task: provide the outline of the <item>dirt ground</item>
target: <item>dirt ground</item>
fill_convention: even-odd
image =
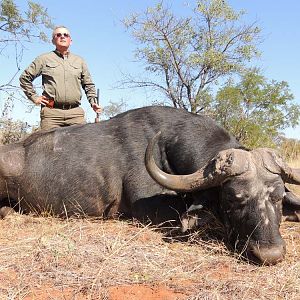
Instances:
[[[237,254],[230,253],[221,241],[205,239],[205,232],[196,232],[184,241],[168,240],[162,231],[134,222],[118,220],[108,220],[74,219],[64,220],[48,217],[37,217],[25,215],[12,215],[0,221],[0,299],[36,299],[40,300],[53,299],[69,299],[145,300],[206,299],[290,299],[300,299],[300,223],[283,223],[281,230],[287,245],[287,255],[284,261],[275,266],[256,266],[240,259]]]
[[[213,228],[204,228],[188,236],[178,239],[169,237],[161,230],[132,221],[116,220],[71,219],[65,220],[49,217],[39,217],[15,214],[0,220],[0,300],[32,300],[89,300],[99,299],[108,300],[203,300],[266,300],[300,300],[300,223],[284,222],[281,226],[281,233],[287,244],[287,251],[285,260],[274,266],[257,266],[249,263],[227,249],[221,239],[211,239],[209,232],[215,232],[216,237],[221,230],[216,223]],[[300,197],[300,187],[289,186]],[[300,167],[300,161],[298,161],[294,167]]]

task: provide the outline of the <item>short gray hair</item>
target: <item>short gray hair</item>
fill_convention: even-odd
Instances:
[[[58,25],[60,26],[56,26],[53,31],[52,34],[52,38],[56,37],[55,36],[55,31],[59,28],[63,28],[68,29],[66,30],[70,33],[69,29],[65,26],[63,25]]]

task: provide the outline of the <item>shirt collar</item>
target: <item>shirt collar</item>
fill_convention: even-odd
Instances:
[[[62,58],[65,59],[63,58],[68,58],[70,54],[70,51],[67,52],[66,55],[62,55],[59,51],[55,49],[54,52],[55,53],[57,53],[55,54]]]

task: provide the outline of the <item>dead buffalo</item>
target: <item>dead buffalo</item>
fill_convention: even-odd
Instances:
[[[273,264],[283,259],[285,252],[285,244],[279,232],[283,203],[287,202],[294,209],[300,209],[299,199],[285,189],[284,182],[300,184],[300,170],[289,168],[275,152],[269,149],[246,150],[228,133],[207,116],[190,114],[186,111],[167,107],[145,107],[123,113],[109,120],[94,124],[67,127],[33,134],[22,142],[0,147],[0,202],[3,209],[11,205],[25,212],[42,213],[46,212],[61,216],[82,215],[111,217],[122,215],[143,220],[148,219],[156,223],[171,219],[183,220],[183,231],[193,225],[188,216],[199,216],[202,209],[209,209],[219,217],[227,229],[229,240],[234,244],[240,244],[244,246],[248,255],[260,263]],[[144,160],[146,147],[150,141],[146,156],[146,169]],[[154,135],[160,131],[160,135]]]

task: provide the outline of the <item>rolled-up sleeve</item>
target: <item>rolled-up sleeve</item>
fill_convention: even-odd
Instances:
[[[37,77],[41,75],[42,69],[42,62],[40,57],[38,57],[30,64],[28,68],[26,68],[19,78],[20,84],[20,86],[27,97],[29,99],[33,102],[35,102],[35,101],[38,96],[33,86],[33,80]]]

